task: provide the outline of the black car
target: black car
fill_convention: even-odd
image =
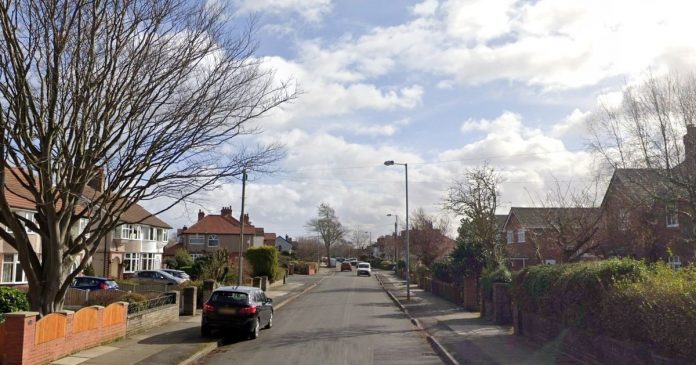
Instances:
[[[210,336],[213,329],[232,330],[236,333],[246,335],[252,339],[257,338],[262,327],[267,329],[272,327],[273,311],[272,299],[266,297],[265,293],[260,289],[255,287],[235,286],[226,286],[214,290],[210,298],[203,306],[203,311],[201,329],[202,336]]]
[[[69,287],[85,290],[115,290],[119,289],[119,285],[114,281],[107,278],[102,277],[86,276],[81,276],[75,278]]]

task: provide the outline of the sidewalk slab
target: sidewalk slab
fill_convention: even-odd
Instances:
[[[559,350],[555,343],[537,343],[527,338],[514,335],[512,327],[495,325],[480,316],[479,312],[468,312],[462,307],[418,288],[416,284],[411,284],[411,300],[407,301],[405,280],[398,277],[392,272],[382,271],[379,274],[385,289],[393,295],[403,306],[408,314],[422,326],[427,334],[435,338],[459,364],[540,364],[544,363],[563,364],[578,364],[577,359],[571,358]]]
[[[201,312],[193,316],[180,316],[178,321],[170,322],[164,325],[109,344],[88,349],[57,360],[51,363],[56,365],[99,364],[109,364],[118,365],[133,364],[164,365],[186,363],[195,356],[200,356],[217,348],[221,339],[213,338],[203,338],[200,334]],[[326,276],[334,273],[329,270],[321,270],[317,275],[309,276],[295,275],[288,277],[286,284],[271,287],[266,293],[268,297],[273,299],[275,308],[279,308],[317,283]]]

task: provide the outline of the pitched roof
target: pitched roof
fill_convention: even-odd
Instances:
[[[502,230],[504,227],[507,221],[509,215],[507,214],[505,215],[495,215],[496,222],[498,229]]]
[[[32,195],[21,183],[23,176],[20,172],[16,174],[21,178],[19,179],[9,170],[18,168],[6,168],[5,181],[5,196],[8,202],[11,207],[21,209],[36,210],[36,204]],[[118,218],[125,223],[142,223],[157,227],[171,229],[172,227],[157,217],[153,215],[140,205],[134,204]],[[93,198],[101,194],[87,185],[84,190],[83,195],[88,198]]]
[[[611,194],[617,194],[616,189],[621,189],[617,192],[637,200],[644,201],[648,201],[657,195],[661,195],[668,194],[670,190],[667,176],[665,174],[666,170],[662,169],[616,169],[612,177],[608,188],[602,202],[602,206]]]
[[[581,217],[590,214],[599,214],[599,208],[560,208],[556,207],[548,208],[544,208],[512,207],[510,210],[510,215],[514,214],[520,224],[524,228],[534,229],[537,228],[549,228],[552,226],[549,224],[562,215],[567,215]]]
[[[275,240],[276,238],[276,234],[274,233],[265,233],[264,235],[264,239],[267,240]]]
[[[186,234],[241,234],[241,225],[237,219],[228,216],[216,215],[206,215],[201,219],[186,230],[181,233]],[[257,229],[252,225],[245,225],[244,230],[244,234],[255,235]]]

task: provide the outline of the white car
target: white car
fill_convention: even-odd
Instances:
[[[357,265],[357,274],[358,276],[363,275],[371,276],[371,268],[370,263],[364,262],[359,262]]]

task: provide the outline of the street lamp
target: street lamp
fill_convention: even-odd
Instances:
[[[389,213],[386,216],[390,217],[393,216],[395,217],[394,230],[394,261],[396,265],[398,259],[397,250],[398,244],[397,246],[398,228],[397,226],[398,222],[398,215]]]
[[[410,229],[409,222],[408,194],[408,167],[407,163],[395,163],[392,159],[384,162],[384,166],[401,165],[405,167],[405,189],[406,211],[406,274],[407,278],[406,279],[407,301],[410,301],[410,260],[409,233]]]

